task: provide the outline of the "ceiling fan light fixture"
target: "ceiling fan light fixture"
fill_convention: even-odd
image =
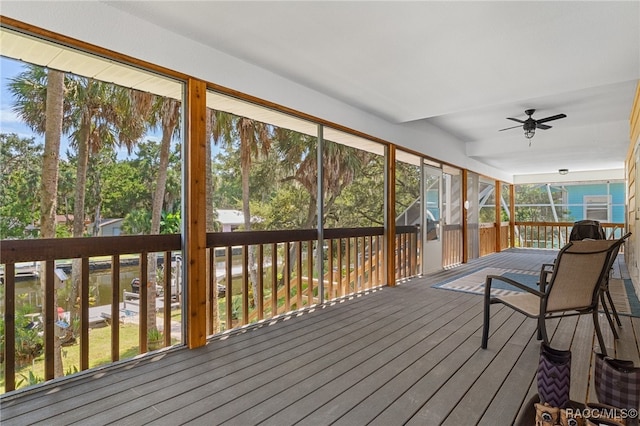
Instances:
[[[526,139],[530,139],[534,137],[535,133],[535,128],[531,128],[533,129],[525,129],[524,135]]]

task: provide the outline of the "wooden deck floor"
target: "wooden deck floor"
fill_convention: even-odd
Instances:
[[[404,425],[512,425],[526,399],[536,392],[534,380],[540,344],[535,338],[535,321],[497,304],[492,311],[491,335],[488,350],[480,349],[482,318],[482,296],[431,288],[432,283],[485,266],[537,271],[541,263],[553,260],[554,252],[511,250],[474,261],[460,267],[406,282],[394,288],[382,288],[367,295],[316,308],[213,340],[205,347],[194,350],[174,349],[37,387],[31,391],[6,394],[0,401],[0,420],[7,425],[45,424],[50,425],[72,424],[165,425],[191,424],[266,425]],[[589,382],[594,335],[590,315],[548,322],[554,348],[572,348],[572,400],[596,400]],[[612,354],[639,362],[640,319],[624,316],[620,339],[615,342],[604,318],[601,323]],[[624,265],[618,265],[617,273],[625,273]]]

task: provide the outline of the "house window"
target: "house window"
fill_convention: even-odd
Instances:
[[[583,200],[584,204],[584,218],[586,219],[595,220],[603,222],[610,222],[611,211],[610,207],[611,203],[611,195],[600,195],[598,196],[584,196]]]

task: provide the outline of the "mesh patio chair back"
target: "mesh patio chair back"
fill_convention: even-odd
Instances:
[[[606,239],[606,235],[602,226],[599,221],[593,220],[583,220],[574,222],[570,236],[569,241],[577,241],[585,239],[593,239],[597,240]]]
[[[579,310],[591,308],[598,304],[599,286],[608,270],[610,257],[617,240],[584,240],[582,241],[575,241],[559,255],[556,261],[552,277],[548,285],[546,301],[546,312],[550,313],[571,310]]]

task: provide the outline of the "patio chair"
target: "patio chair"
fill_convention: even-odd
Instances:
[[[613,322],[612,315],[616,322],[618,327],[622,327],[622,323],[620,319],[612,297],[609,288],[611,273],[613,269],[613,265],[615,262],[621,245],[615,248],[609,261],[609,265],[601,287],[600,295],[602,307],[612,330],[615,339],[620,338]],[[628,233],[621,238],[624,242],[632,233]]]
[[[600,297],[600,288],[610,268],[610,258],[624,242],[626,236],[618,240],[587,240],[570,242],[561,249],[551,271],[543,266],[540,273],[540,290],[533,289],[524,284],[503,276],[491,275],[486,276],[484,300],[484,321],[481,347],[486,350],[488,343],[491,304],[501,303],[531,318],[536,318],[538,322],[537,326],[538,338],[548,344],[548,338],[545,323],[546,319],[575,315],[591,314],[602,353],[606,355],[606,349],[598,319],[598,308]],[[522,291],[518,294],[491,296],[492,283],[497,280],[502,281]]]
[[[587,239],[594,239],[598,240],[602,239],[606,239],[606,235],[602,226],[599,221],[593,220],[582,220],[574,222],[570,235],[569,241],[577,241]]]
[[[602,306],[604,312],[610,325],[613,334],[616,339],[620,338],[613,321],[614,318],[619,327],[623,327],[609,289],[609,281],[611,271],[619,250],[619,247],[612,256],[610,262],[609,273],[606,274],[605,280],[602,285],[600,294]],[[574,223],[570,236],[570,241],[577,241],[587,239],[595,239],[597,240],[606,239],[606,235],[599,221],[591,220],[581,220]],[[630,234],[627,234],[623,239],[627,239]]]

